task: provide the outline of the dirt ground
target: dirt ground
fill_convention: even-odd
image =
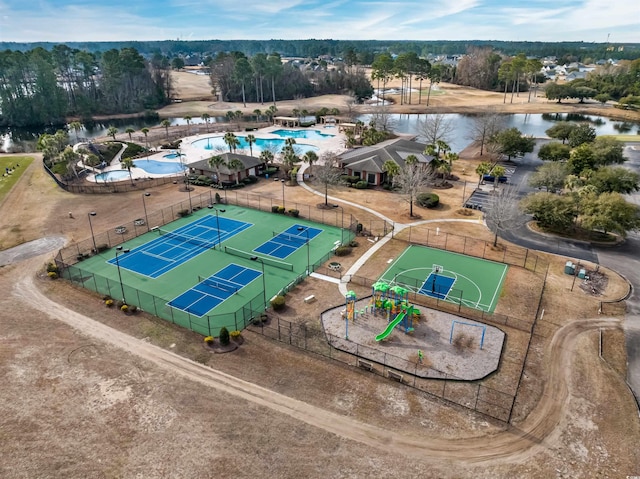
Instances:
[[[144,314],[129,316],[105,307],[100,298],[62,282],[44,278],[42,268],[52,254],[0,268],[0,336],[3,346],[0,350],[0,476],[4,478],[49,477],[181,477],[405,477],[409,478],[618,477],[640,474],[640,424],[633,399],[624,382],[624,345],[619,319],[598,313],[599,300],[624,297],[626,284],[611,271],[605,292],[596,298],[577,287],[571,290],[571,278],[561,271],[566,259],[553,257],[542,301],[545,317],[537,319],[510,427],[387,380],[246,332],[243,345],[231,354],[212,354],[203,347],[201,337]],[[62,235],[70,241],[89,238],[87,213],[96,211],[92,226],[98,232],[141,216],[141,192],[112,195],[71,195],[57,188],[35,161],[2,203],[0,247],[4,248],[48,235]],[[309,277],[287,297],[287,308],[279,317],[318,325],[320,312],[344,301],[335,284]],[[442,192],[442,209],[418,211],[423,219],[470,218],[468,223],[433,223],[444,231],[491,240],[491,235],[477,219],[458,214],[463,185]],[[407,203],[385,192],[335,188],[330,194],[376,209],[395,222],[409,223]],[[504,327],[507,337],[502,368],[523,359],[529,336]],[[372,277],[407,245],[396,239],[377,252],[359,273]],[[153,189],[145,204],[151,210],[182,201],[187,193],[170,184]],[[287,200],[316,204],[323,200],[300,187],[287,187]],[[281,186],[265,180],[242,192],[278,198]],[[360,236],[352,254],[339,260],[347,270],[373,243]],[[356,216],[365,226],[380,221],[370,213],[345,205],[345,214]],[[516,374],[515,370],[487,379],[489,385]],[[310,293],[323,300],[307,305],[302,299]],[[521,278],[508,279],[516,296]],[[600,330],[603,334],[603,362],[598,355]],[[513,315],[531,314],[530,307],[516,308]],[[352,286],[360,296],[368,293],[367,288]]]

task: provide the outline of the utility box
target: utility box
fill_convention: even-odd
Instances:
[[[565,265],[565,271],[564,269],[565,274],[572,275],[576,274],[575,273],[575,266],[571,261],[567,261]]]
[[[583,279],[585,279],[586,275],[586,271],[583,267],[583,269],[580,269],[578,274],[578,278]]]

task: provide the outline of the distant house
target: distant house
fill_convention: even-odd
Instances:
[[[569,82],[578,79],[586,79],[587,75],[587,72],[576,71],[572,71],[565,76],[565,80]]]
[[[387,173],[382,169],[385,162],[390,160],[396,163],[399,167],[403,167],[406,159],[410,154],[416,156],[419,162],[429,164],[434,158],[423,153],[427,145],[415,141],[403,139],[391,139],[375,145],[356,149],[348,151],[340,155],[340,163],[342,167],[348,175],[358,177],[372,185],[379,185],[385,182],[387,178]]]
[[[259,158],[242,154],[226,153],[218,155],[223,158],[226,166],[232,160],[237,158],[244,166],[243,170],[237,171],[232,170],[225,166],[221,166],[218,177],[215,168],[209,165],[209,159],[201,160],[190,164],[191,173],[197,175],[203,175],[213,179],[215,182],[232,183],[238,182],[251,175],[255,176],[261,173],[265,167],[265,163]]]

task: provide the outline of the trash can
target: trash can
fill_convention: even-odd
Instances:
[[[586,274],[586,270],[583,268],[584,269],[580,269],[578,274],[578,278],[583,279],[585,279]]]
[[[565,274],[574,275],[575,273],[575,266],[571,261],[567,261],[565,265],[565,271],[564,269]]]
[[[357,226],[357,232],[362,232],[363,228],[363,225],[360,223],[358,223]]]

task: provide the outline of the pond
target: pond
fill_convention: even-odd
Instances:
[[[601,135],[640,132],[640,123],[616,121],[603,117],[592,115],[581,115],[561,113],[557,114],[504,114],[506,128],[516,127],[525,134],[540,137],[546,136],[545,131],[549,128],[561,121],[587,122],[595,128],[597,135]],[[453,125],[453,131],[448,141],[453,151],[458,152],[462,150],[471,143],[471,134],[477,115],[445,114],[446,119],[451,121]],[[398,133],[417,135],[419,141],[423,140],[420,135],[422,129],[421,124],[425,119],[425,114],[390,114],[391,122],[394,131]],[[363,115],[357,118],[366,123],[370,122],[371,115]]]

